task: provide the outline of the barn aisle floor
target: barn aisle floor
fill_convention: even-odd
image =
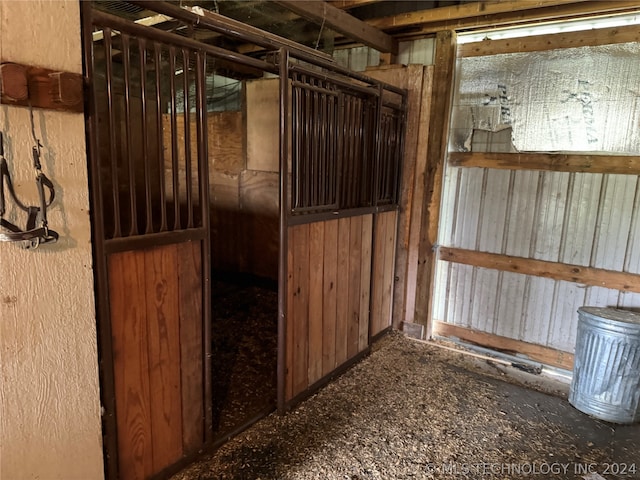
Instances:
[[[495,376],[480,372],[468,357],[411,340],[398,333],[392,333],[374,345],[371,355],[286,416],[271,415],[225,445],[214,453],[175,476],[173,480],[342,479],[429,479],[433,478],[480,479],[552,478],[557,479],[640,479],[640,425],[616,426],[593,419],[577,411],[561,396],[554,396],[503,381],[497,369]]]

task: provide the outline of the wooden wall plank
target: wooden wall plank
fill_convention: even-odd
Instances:
[[[579,265],[573,265],[520,257],[446,247],[440,247],[438,256],[441,260],[503,271],[536,276],[623,291],[640,293],[640,275]]]
[[[362,351],[368,346],[369,340],[370,308],[371,282],[372,258],[373,228],[373,214],[362,216],[362,232],[361,236],[362,240],[360,272],[361,272],[360,285],[360,312],[358,336],[358,350]]]
[[[380,331],[392,325],[392,311],[393,307],[392,303],[395,278],[395,254],[397,231],[397,211],[391,211],[380,215],[386,217],[384,233],[384,243],[382,247],[385,251],[384,258],[383,276],[384,280],[382,296],[380,324]]]
[[[338,247],[338,220],[325,221],[324,254],[323,287],[323,303],[322,307],[323,317],[323,355],[322,372],[323,376],[327,375],[337,366],[336,361],[336,326],[337,304]]]
[[[246,131],[247,153],[247,168],[251,170],[279,172],[279,79],[260,79],[246,82],[246,109],[247,127]]]
[[[422,210],[420,241],[418,252],[418,260],[416,304],[414,322],[427,326],[427,338],[430,334],[431,302],[436,258],[433,251],[434,247],[437,243],[444,164],[447,148],[448,122],[442,122],[441,118],[449,118],[451,103],[452,86],[456,55],[456,33],[452,31],[443,31],[436,34],[436,44],[434,70],[433,92],[429,118],[429,130],[427,154],[427,162],[424,178],[424,202],[426,207]]]
[[[182,413],[179,310],[178,293],[177,248],[175,244],[166,246],[152,249],[144,252],[147,295],[146,300],[148,331],[149,384],[151,403],[151,421],[153,437],[153,460],[154,474],[177,461],[182,456]]]
[[[309,347],[309,353],[308,378],[309,384],[313,384],[322,377],[323,363],[323,290],[324,270],[323,266],[324,262],[324,237],[325,223],[321,222],[309,224],[309,311],[308,315],[309,329],[308,335]]]
[[[197,451],[204,441],[203,339],[202,290],[202,261],[201,242],[185,242],[177,245],[177,249],[180,328],[180,354],[182,397],[182,428],[183,454],[188,454]]]
[[[386,228],[386,223],[387,217],[380,214],[376,214],[374,222],[374,246],[372,293],[373,297],[371,309],[370,335],[374,336],[382,330],[382,301],[384,281],[385,249],[383,248]]]
[[[148,372],[149,364],[147,341],[146,300],[144,252],[124,252],[110,256],[108,260],[109,296],[111,318],[117,422],[120,478],[124,480],[146,478],[153,473],[153,464],[149,380]]]
[[[362,216],[350,217],[349,256],[348,274],[349,276],[348,301],[348,319],[347,357],[351,358],[356,355],[359,351],[360,317],[361,287],[361,265],[362,261],[361,257],[362,247]]]
[[[637,25],[630,25],[581,31],[569,32],[495,40],[487,40],[459,45],[458,57],[466,57],[525,52],[544,51],[562,48],[570,48],[636,42],[640,42],[640,30]]]
[[[416,304],[416,287],[418,271],[421,222],[423,207],[425,200],[425,173],[427,160],[428,138],[433,78],[433,66],[426,66],[424,70],[424,78],[422,86],[421,107],[418,131],[419,142],[416,157],[413,198],[408,206],[412,211],[410,218],[407,260],[407,269],[405,283],[405,309],[403,321],[414,323]]]
[[[349,267],[350,229],[350,218],[342,218],[338,220],[338,264],[336,280],[337,290],[337,297],[336,301],[337,307],[336,330],[336,365],[339,366],[347,360],[348,356],[348,323],[349,301],[348,295],[349,289],[349,278],[348,271]]]
[[[294,283],[294,271],[296,258],[293,246],[295,237],[294,232],[296,227],[288,229],[287,236],[288,249],[287,252],[287,299],[286,336],[286,350],[285,355],[286,359],[285,378],[285,401],[291,400],[294,396],[293,390],[294,380],[294,370],[293,366],[294,362],[295,321],[294,304],[294,294],[295,290]]]
[[[522,354],[536,361],[568,370],[572,370],[574,355],[570,353],[557,350],[539,345],[530,344],[525,342],[465,328],[438,321],[435,321],[433,330],[434,334],[446,337],[455,337],[465,341],[507,353],[514,354]]]
[[[308,385],[309,325],[308,321],[309,307],[309,225],[300,225],[293,228],[293,239],[289,247],[293,252],[294,261],[293,266],[293,274],[290,285],[290,291],[293,297],[292,314],[289,318],[293,323],[293,379],[293,396],[297,395],[306,389]]]
[[[400,322],[404,320],[407,285],[409,280],[407,276],[408,266],[409,234],[414,210],[413,203],[423,201],[414,195],[417,166],[420,161],[417,154],[421,140],[419,136],[419,127],[422,107],[424,71],[424,65],[410,65],[406,67],[394,66],[382,69],[368,69],[367,74],[375,78],[408,90],[404,151],[402,170],[401,186],[399,196],[400,211],[398,232],[399,236],[398,247],[396,254],[397,275],[399,279],[394,288],[394,325],[399,326]]]
[[[458,167],[474,167],[515,170],[534,170],[568,172],[603,173],[617,174],[640,175],[640,156],[573,154],[527,153],[500,153],[478,152],[449,152],[448,159],[450,165]]]

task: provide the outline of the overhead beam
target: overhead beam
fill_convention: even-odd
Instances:
[[[326,2],[299,0],[300,1],[288,0],[276,0],[276,3],[292,11],[297,14],[314,22],[332,29],[344,35],[349,38],[356,40],[383,53],[387,53],[398,54],[398,42],[393,37],[339,9]]]
[[[416,26],[441,21],[448,21],[485,16],[489,15],[513,12],[567,4],[588,3],[587,0],[508,0],[499,2],[479,2],[465,3],[458,5],[424,10],[406,13],[375,19],[367,20],[368,24],[382,30]]]
[[[404,39],[412,37],[432,34],[445,30],[453,30],[458,31],[485,28],[493,28],[536,23],[567,19],[609,14],[632,13],[640,11],[640,4],[626,1],[603,0],[605,1],[593,0],[591,1],[561,5],[555,5],[526,10],[508,12],[457,19],[430,20],[426,23],[409,26],[410,30],[406,35],[399,35]],[[368,23],[372,23],[378,20],[372,20]]]
[[[456,167],[469,167],[514,170],[525,170],[596,173],[640,175],[640,156],[626,155],[603,155],[583,153],[500,153],[478,152],[450,152],[448,156],[449,164]]]
[[[224,16],[198,7],[187,9],[162,1],[150,0],[146,1],[138,0],[130,0],[131,3],[153,11],[203,27],[230,37],[253,43],[262,47],[275,50],[285,46],[293,55],[301,58],[308,57],[314,57],[324,61],[332,61],[331,57],[326,54],[284,38]]]
[[[329,0],[329,3],[337,8],[343,9],[349,9],[362,6],[378,3],[380,0]]]

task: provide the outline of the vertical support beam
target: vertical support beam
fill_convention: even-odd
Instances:
[[[290,212],[289,199],[290,184],[289,177],[290,136],[289,113],[290,98],[289,79],[289,52],[282,47],[279,51],[280,99],[279,126],[280,132],[280,187],[279,250],[278,295],[278,340],[277,363],[277,407],[279,412],[284,413],[286,405],[286,364],[287,354],[286,350],[287,310],[288,224],[288,217]]]
[[[433,91],[429,119],[429,132],[427,158],[427,165],[425,173],[425,207],[422,213],[418,263],[416,308],[414,322],[425,325],[427,338],[431,336],[431,310],[434,274],[437,257],[436,251],[439,217],[443,175],[447,150],[447,143],[456,54],[456,33],[452,31],[440,31],[436,37]]]
[[[206,92],[205,78],[206,74],[206,53],[198,52],[196,56],[196,121],[198,149],[197,153],[200,203],[202,222],[202,226],[206,232],[202,245],[202,302],[203,370],[204,439],[207,444],[213,440],[213,402],[212,381],[213,377],[211,348],[212,330],[211,279],[211,255],[210,198],[208,163],[209,156],[207,135],[208,129],[207,123]],[[188,118],[188,112],[184,114]],[[177,202],[175,195],[173,200]]]
[[[99,127],[97,102],[92,84],[94,76],[95,45],[92,39],[93,24],[92,19],[92,4],[88,2],[80,2],[82,29],[83,63],[83,77],[84,87],[87,94],[85,98],[85,128],[89,159],[88,176],[91,186],[90,192],[93,218],[91,222],[93,242],[94,277],[96,285],[96,315],[98,334],[98,351],[99,355],[101,404],[104,409],[103,420],[104,470],[107,478],[119,478],[115,388],[112,336],[110,317],[110,307],[108,299],[108,268],[104,245],[105,237],[103,214],[104,210],[102,185],[100,181],[100,171],[99,152],[97,140]]]

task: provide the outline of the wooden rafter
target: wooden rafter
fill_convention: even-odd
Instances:
[[[446,7],[423,10],[370,20],[366,23],[382,30],[417,26],[434,22],[458,20],[511,12],[522,11],[560,5],[582,3],[588,3],[587,0],[509,0],[497,2],[475,2]]]
[[[393,37],[339,9],[326,2],[310,1],[276,0],[277,3],[286,8],[303,17],[332,29],[344,35],[349,38],[356,40],[381,52],[396,54],[398,53],[398,43]]]
[[[329,3],[334,6],[341,9],[349,9],[362,6],[378,3],[379,0],[329,0],[328,4]]]

